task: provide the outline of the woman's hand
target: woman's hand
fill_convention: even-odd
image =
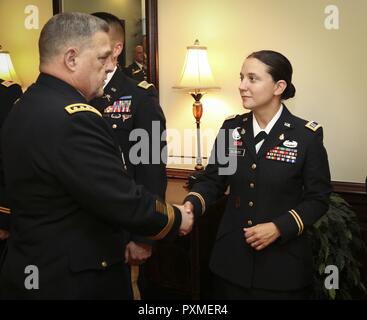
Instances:
[[[244,228],[244,234],[246,242],[252,246],[256,250],[261,250],[265,248],[273,242],[281,235],[276,225],[272,222],[267,223],[259,224],[250,228]]]

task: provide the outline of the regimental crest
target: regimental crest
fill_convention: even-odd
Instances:
[[[241,128],[242,127],[238,127],[234,129],[232,133],[232,138],[236,141],[241,139],[241,135],[240,135],[239,131]]]

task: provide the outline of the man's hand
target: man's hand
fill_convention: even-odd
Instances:
[[[9,236],[9,232],[7,230],[1,229],[0,230],[0,240],[6,240]]]
[[[152,252],[152,246],[147,244],[141,243],[136,243],[132,241],[131,241],[126,245],[125,252],[125,263],[129,264],[130,265],[139,265],[143,263],[151,256]]]
[[[186,213],[192,213],[193,215],[194,211],[194,207],[193,205],[190,201],[186,201],[184,204],[184,209]]]
[[[255,250],[261,250],[265,248],[273,242],[280,236],[280,232],[274,223],[270,221],[270,223],[259,224],[253,227],[249,228],[245,228],[243,229],[245,233],[244,235],[247,243],[251,245]]]
[[[191,232],[193,226],[194,220],[194,216],[192,210],[191,210],[188,208],[181,205],[175,205],[176,207],[180,209],[182,217],[181,226],[180,224],[179,234],[180,236],[184,236]]]

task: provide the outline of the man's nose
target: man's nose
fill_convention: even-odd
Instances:
[[[113,71],[114,69],[114,63],[112,61],[112,57],[109,57],[107,62],[106,65],[106,73],[109,73]]]

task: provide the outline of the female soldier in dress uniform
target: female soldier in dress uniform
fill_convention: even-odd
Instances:
[[[288,59],[278,52],[265,50],[249,54],[242,67],[239,90],[244,108],[251,112],[230,117],[224,121],[221,131],[225,133],[225,144],[219,141],[222,135],[218,135],[209,165],[185,199],[185,209],[199,215],[229,187],[230,191],[226,208],[217,235],[209,267],[217,277],[216,285],[221,293],[220,298],[231,299],[302,299],[307,297],[312,280],[312,253],[307,237],[307,228],[316,222],[327,211],[329,195],[331,191],[330,176],[327,154],[323,144],[323,130],[318,123],[301,119],[291,114],[282,101],[294,96],[296,91],[292,81],[292,67]],[[220,174],[223,167],[218,156],[224,151],[226,156],[236,158],[236,171],[230,175]],[[217,147],[224,144],[224,148]]]

